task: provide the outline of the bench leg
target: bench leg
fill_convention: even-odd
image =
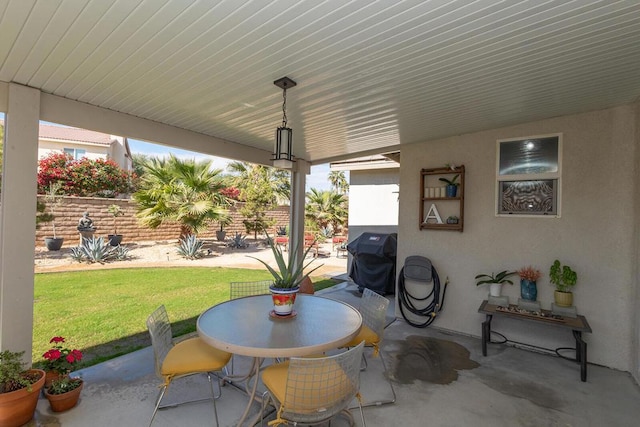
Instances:
[[[573,334],[576,341],[576,360],[580,365],[580,374],[582,382],[586,382],[587,374],[587,346],[586,342],[582,338],[582,332],[574,330]]]
[[[487,345],[490,340],[491,328],[492,315],[487,314],[486,316],[486,320],[482,323],[482,352],[483,356],[487,356]]]

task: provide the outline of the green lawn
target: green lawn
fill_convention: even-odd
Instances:
[[[34,325],[33,340],[33,360],[36,365],[42,360],[42,354],[50,348],[49,340],[54,336],[66,337],[68,346],[83,351],[87,366],[148,346],[150,342],[145,322],[148,315],[161,304],[165,305],[176,336],[195,331],[195,323],[199,314],[212,305],[228,299],[229,282],[263,280],[271,278],[268,271],[231,268],[176,267],[172,268],[145,268],[96,270],[59,273],[43,273],[35,275]],[[313,279],[316,290],[332,286],[337,282],[330,279]]]

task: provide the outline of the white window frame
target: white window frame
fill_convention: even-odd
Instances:
[[[84,149],[70,148],[65,147],[66,148],[63,148],[63,153],[72,155],[72,156],[74,160],[78,160],[84,157],[86,157],[86,150]]]
[[[496,217],[539,218],[561,218],[562,186],[562,173],[563,133],[555,133],[553,134],[548,134],[514,138],[502,139],[497,140],[496,145],[496,176],[495,203]],[[523,141],[529,139],[553,138],[558,137],[558,172],[548,173],[517,174],[507,175],[500,175],[500,151],[501,143]],[[541,180],[556,180],[555,188],[556,196],[555,205],[556,203],[556,210],[555,214],[540,214],[520,213],[516,212],[510,213],[500,213],[500,191],[501,183],[505,181],[538,181]]]

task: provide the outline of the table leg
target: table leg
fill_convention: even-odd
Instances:
[[[483,356],[487,356],[487,344],[490,340],[491,328],[492,315],[487,314],[486,316],[486,320],[482,323],[482,352]]]
[[[573,334],[576,341],[576,360],[580,365],[580,374],[582,382],[586,382],[587,374],[587,346],[586,342],[582,339],[582,335],[581,331],[573,330]]]

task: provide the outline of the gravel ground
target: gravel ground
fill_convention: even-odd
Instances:
[[[204,248],[205,256],[196,260],[188,260],[182,257],[177,253],[178,241],[150,241],[131,243],[124,241],[122,245],[129,248],[129,259],[121,261],[114,261],[103,264],[95,263],[91,264],[78,262],[72,259],[70,247],[64,247],[59,251],[48,251],[43,247],[36,247],[34,257],[34,268],[36,273],[111,268],[152,267],[186,266],[205,267],[218,266],[261,269],[265,268],[262,264],[247,256],[254,256],[267,262],[271,265],[275,264],[271,250],[260,240],[247,239],[249,247],[245,249],[233,249],[220,242],[213,240],[205,240]],[[322,265],[313,275],[321,275],[334,276],[347,272],[347,256],[337,257],[331,243],[324,243],[320,245],[318,258],[311,264],[311,268]]]

